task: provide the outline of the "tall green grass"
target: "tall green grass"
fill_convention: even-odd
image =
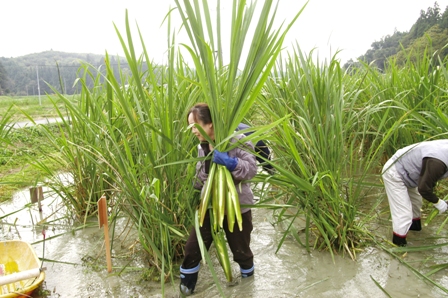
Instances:
[[[66,171],[71,174],[72,181],[68,184],[56,176],[49,184],[84,221],[88,216],[96,214],[96,201],[105,193],[112,208],[111,219],[120,214],[128,216],[138,230],[141,245],[149,254],[149,266],[158,270],[162,283],[172,276],[174,261],[182,255],[182,247],[188,230],[194,221],[193,214],[198,202],[192,186],[194,163],[185,163],[161,167],[196,155],[196,147],[191,134],[186,131],[186,112],[193,102],[197,102],[200,94],[195,80],[195,73],[176,52],[174,46],[168,43],[170,64],[166,66],[159,66],[150,61],[142,38],[140,41],[144,48],[143,56],[136,56],[128,20],[126,15],[126,36],[117,33],[125,51],[132,74],[120,73],[120,80],[113,76],[108,55],[104,71],[95,70],[89,65],[85,65],[77,82],[83,89],[78,101],[74,102],[61,94],[57,94],[65,102],[69,117],[60,124],[70,126],[70,131],[63,138],[56,138],[49,134],[49,139],[64,153],[60,161],[66,163]],[[94,88],[88,88],[86,82],[88,78],[94,81]],[[118,83],[126,81],[126,87]]]
[[[286,187],[285,203],[298,207],[296,217],[302,212],[306,219],[306,240],[304,244],[308,251],[311,246],[321,249],[327,248],[331,251],[345,250],[355,259],[355,248],[359,246],[362,226],[357,218],[357,207],[360,199],[363,195],[364,181],[373,167],[378,165],[372,161],[382,154],[371,147],[362,147],[369,131],[363,131],[363,120],[375,111],[357,107],[358,93],[350,86],[345,85],[343,71],[335,57],[327,64],[315,65],[311,57],[304,56],[300,50],[296,50],[288,59],[278,63],[273,75],[274,79],[270,80],[266,85],[265,99],[261,104],[268,119],[275,120],[286,114],[291,114],[288,122],[276,128],[272,141],[275,160],[274,165],[281,175],[277,177],[282,187]],[[287,216],[284,211],[279,213],[279,221]],[[374,140],[379,143],[380,135],[374,135]]]
[[[386,111],[389,115],[387,127],[398,126],[392,135],[390,143],[385,149],[389,157],[398,149],[407,145],[425,140],[429,138],[440,138],[446,130],[446,114],[445,110],[447,95],[446,89],[447,85],[446,62],[440,61],[437,55],[425,51],[420,58],[415,60],[409,52],[405,65],[397,65],[394,59],[390,59],[387,67],[383,73],[368,65],[364,65],[360,71],[365,73],[365,79],[361,85],[362,91],[362,101],[370,101],[377,106],[386,104],[391,107]],[[371,129],[375,129],[378,120],[373,120]]]
[[[10,109],[12,113],[10,120],[16,122],[25,121],[29,121],[29,117],[35,120],[55,117],[59,117],[58,116],[54,107],[55,103],[60,109],[64,106],[63,102],[57,102],[57,98],[50,95],[40,97],[39,99],[37,96],[16,96],[12,97],[6,96],[0,96],[0,117],[1,119],[8,109]]]
[[[11,120],[13,115],[12,109],[13,107],[11,104],[6,110],[0,119],[0,148],[2,148],[9,143],[8,135],[11,130],[13,127]]]
[[[286,194],[283,200],[287,204],[299,207],[293,218],[303,214],[307,221],[305,247],[325,248],[333,252],[344,250],[353,258],[365,235],[368,216],[360,217],[360,208],[371,187],[381,187],[381,182],[377,173],[388,156],[401,146],[440,134],[443,126],[440,107],[436,113],[434,102],[447,94],[441,87],[441,75],[435,71],[428,74],[428,63],[422,63],[420,68],[397,68],[392,64],[386,73],[381,73],[367,65],[349,73],[344,73],[335,55],[328,63],[316,64],[312,56],[303,55],[297,44],[296,50],[285,59],[279,60],[273,72],[272,79],[268,81],[259,103],[267,119],[274,121],[286,114],[290,114],[289,122],[278,127],[271,141],[275,157],[274,165],[281,175],[270,181],[286,189]],[[279,214],[279,221],[287,218],[285,210]],[[417,76],[422,78],[416,81]]]

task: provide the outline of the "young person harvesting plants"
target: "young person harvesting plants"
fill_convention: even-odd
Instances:
[[[197,163],[196,168],[196,175],[195,188],[204,190],[203,186],[207,180],[212,163],[225,166],[230,172],[238,194],[239,202],[246,205],[254,204],[254,197],[250,185],[246,180],[251,180],[256,174],[257,170],[256,157],[252,154],[254,147],[251,142],[245,142],[240,146],[227,152],[220,152],[212,147],[201,132],[195,125],[199,125],[209,138],[214,141],[214,129],[208,104],[200,103],[190,109],[188,116],[188,122],[192,127],[192,132],[196,135],[200,142],[198,153],[198,157],[205,157],[211,154],[212,158]],[[253,227],[251,209],[247,208],[241,208],[242,224],[241,231],[235,221],[233,227],[233,232],[229,229],[227,221],[229,216],[224,216],[224,222],[223,226],[229,246],[233,254],[233,260],[239,264],[242,278],[254,275],[254,269],[253,254],[250,248],[250,240]],[[197,280],[200,267],[200,262],[202,258],[200,248],[195,229],[192,230],[184,248],[185,254],[180,270],[181,279],[180,288],[181,293],[185,295],[189,295],[193,293]],[[207,211],[202,225],[200,229],[201,236],[207,250],[209,249],[213,241],[210,211]],[[238,135],[233,141],[235,142],[244,137],[244,135]]]
[[[448,140],[434,140],[413,144],[398,150],[384,165],[382,175],[389,204],[392,218],[393,232],[393,243],[399,246],[406,246],[406,237],[409,230],[421,231],[421,217],[422,197],[434,204],[440,214],[447,210],[447,203],[436,196],[434,189],[438,181],[448,177]]]

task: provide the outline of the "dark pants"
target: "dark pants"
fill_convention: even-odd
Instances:
[[[226,238],[233,255],[233,260],[239,264],[242,269],[249,269],[253,267],[253,254],[250,248],[250,236],[253,229],[251,210],[242,214],[243,224],[243,229],[240,231],[236,222],[232,233],[228,230],[227,217],[224,217],[223,227],[226,234]],[[187,241],[185,247],[185,254],[183,262],[181,266],[186,269],[197,267],[202,258],[199,245],[197,238],[195,229],[193,228]],[[208,211],[205,217],[203,225],[200,230],[203,241],[208,251],[213,241],[209,213]]]
[[[261,164],[264,170],[270,173],[273,169],[272,165],[269,164],[264,161],[266,160],[270,160],[270,151],[266,144],[261,140],[260,139],[255,146],[255,152],[260,156],[256,156],[256,158],[259,164]]]

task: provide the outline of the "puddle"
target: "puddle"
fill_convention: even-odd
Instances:
[[[11,239],[20,239],[31,243],[38,256],[45,259],[43,266],[47,268],[43,289],[50,291],[43,297],[162,297],[160,283],[153,281],[141,281],[147,262],[136,244],[137,235],[131,232],[124,237],[121,233],[127,229],[125,219],[119,220],[117,224],[112,263],[114,267],[111,274],[107,274],[103,230],[99,228],[97,220],[92,220],[87,228],[75,230],[72,221],[66,218],[63,207],[58,198],[49,196],[45,188],[41,213],[36,204],[28,205],[30,201],[29,189],[16,194],[12,201],[0,204],[0,240]],[[276,254],[277,246],[283,236],[280,228],[272,225],[272,211],[260,209],[253,209],[254,228],[251,246],[255,256],[255,276],[245,279],[237,278],[234,284],[228,285],[216,258],[212,257],[225,297],[389,297],[375,284],[378,283],[391,297],[444,297],[446,294],[428,282],[424,281],[396,259],[378,248],[368,247],[359,252],[356,261],[352,261],[349,256],[335,256],[334,262],[328,252],[313,251],[309,253],[292,239],[287,238]],[[442,247],[430,252],[408,252],[405,257],[406,262],[426,272],[434,262],[447,263],[448,247]],[[207,266],[202,265],[195,294],[190,297],[221,297]],[[434,238],[438,224],[434,223],[432,227],[426,227],[420,232],[410,232],[408,239],[409,246],[426,245],[445,242],[443,238]],[[381,220],[375,234],[379,234],[388,239],[392,232],[386,218]],[[179,280],[176,276],[174,285],[170,284],[165,286],[165,297],[179,297],[178,290]],[[430,277],[436,282],[448,289],[448,278],[443,270]],[[239,266],[232,262],[233,275],[238,276]],[[124,267],[129,268],[124,272],[119,271]],[[45,242],[42,232],[45,228]],[[447,235],[443,230],[440,236]]]

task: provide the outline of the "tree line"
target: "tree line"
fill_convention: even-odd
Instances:
[[[75,83],[76,79],[83,73],[83,67],[88,65],[91,72],[93,68],[102,73],[105,69],[104,61],[105,57],[101,55],[90,54],[68,53],[50,50],[44,52],[31,54],[14,58],[10,58],[0,57],[0,95],[16,95],[20,96],[44,94],[54,94],[53,88],[64,94],[74,94],[79,93],[79,87]],[[126,72],[128,68],[124,58],[114,57],[110,57],[112,67],[116,76],[120,77],[119,72]],[[92,79],[88,75],[86,78],[88,84],[93,85]],[[95,72],[92,76],[96,76]]]
[[[78,87],[74,83],[79,76],[80,67],[85,63],[89,64],[99,71],[104,70],[104,55],[68,53],[49,50],[44,52],[13,58],[0,57],[0,95],[22,96],[27,95],[50,94],[54,93],[50,86],[65,94],[75,94],[79,92]],[[345,63],[344,68],[358,65],[362,62],[373,64],[383,71],[391,60],[398,65],[404,65],[407,60],[421,56],[425,50],[438,54],[443,62],[448,54],[448,7],[442,12],[436,1],[434,7],[430,7],[425,11],[421,9],[420,16],[408,32],[395,31],[392,35],[387,35],[380,40],[373,42],[364,55],[358,57],[356,62],[352,59]],[[117,77],[119,72],[128,72],[128,67],[124,58],[116,57],[111,57],[111,64]]]
[[[429,7],[426,11],[422,10],[418,19],[407,32],[396,31],[391,35],[387,35],[380,40],[372,43],[371,48],[367,50],[365,54],[361,56],[355,62],[351,58],[343,67],[355,66],[362,61],[368,64],[372,64],[379,69],[383,70],[388,67],[388,63],[395,63],[399,66],[405,65],[406,61],[410,59],[415,61],[417,57],[421,57],[425,50],[432,54],[436,52],[443,62],[448,54],[448,7],[442,12],[437,2],[435,2],[433,7]]]

